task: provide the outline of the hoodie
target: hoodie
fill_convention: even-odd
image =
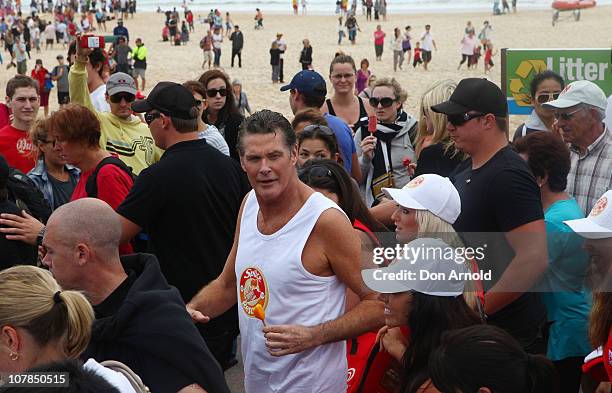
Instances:
[[[81,359],[93,358],[99,362],[106,360],[116,360],[124,363],[139,375],[152,392],[173,393],[195,382],[210,393],[229,393],[221,368],[212,355],[185,309],[185,305],[177,289],[169,285],[161,272],[159,264],[155,256],[148,254],[135,254],[121,257],[123,267],[129,277],[100,304],[94,307],[97,316],[92,328],[92,338]]]
[[[87,85],[87,71],[84,63],[76,61],[70,69],[69,76],[69,91],[71,102],[80,104],[85,106],[96,114],[100,122],[101,128],[100,147],[115,155],[128,165],[136,175],[155,162],[159,161],[162,151],[156,146],[149,129],[137,116],[131,116],[127,119],[123,119],[110,112],[97,112],[91,101]]]

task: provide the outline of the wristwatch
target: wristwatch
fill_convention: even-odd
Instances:
[[[46,227],[43,226],[41,230],[39,232],[36,239],[36,245],[38,246],[42,246],[43,239],[45,234]]]

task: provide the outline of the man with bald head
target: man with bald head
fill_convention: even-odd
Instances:
[[[63,288],[82,291],[92,304],[96,315],[92,330],[92,338],[82,358],[93,358],[98,361],[118,360],[132,368],[152,391],[190,393],[213,392],[229,392],[220,367],[210,352],[185,310],[185,306],[178,291],[166,282],[155,256],[147,254],[136,254],[120,257],[118,251],[121,235],[121,225],[118,216],[109,205],[99,199],[83,198],[66,204],[55,210],[47,224],[42,246],[46,252],[43,261]]]

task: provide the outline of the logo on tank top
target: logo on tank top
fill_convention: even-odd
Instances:
[[[259,303],[265,312],[269,298],[269,290],[263,273],[257,267],[248,267],[241,273],[239,283],[240,299],[240,303],[245,313],[250,317],[254,317],[254,308]]]
[[[597,216],[603,212],[606,208],[608,203],[607,197],[603,196],[605,197],[600,198],[593,207],[591,211],[589,216],[593,217]]]

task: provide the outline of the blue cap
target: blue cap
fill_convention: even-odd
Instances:
[[[327,92],[325,80],[323,78],[319,73],[311,70],[303,70],[296,74],[288,85],[282,86],[279,90],[284,91],[294,89],[303,94],[311,96],[326,96]]]

